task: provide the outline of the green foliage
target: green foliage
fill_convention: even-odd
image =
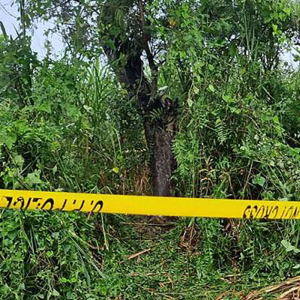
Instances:
[[[299,72],[282,63],[280,54],[299,40],[299,7],[296,2],[287,0],[201,1],[154,0],[144,3],[145,22],[143,30],[152,38],[149,42],[157,67],[157,96],[178,103],[177,135],[172,145],[178,166],[173,175],[178,195],[190,197],[204,197],[296,200],[300,198],[300,165]],[[120,47],[125,47],[128,40],[135,42],[134,54],[144,43],[138,6],[145,1],[87,1],[80,3],[42,0],[21,2],[23,32],[14,40],[8,37],[1,21],[0,52],[0,188],[106,193],[141,194],[151,193],[149,167],[150,162],[140,110],[135,100],[120,82],[120,67],[126,63],[126,57],[117,57],[112,69],[103,65],[102,51],[114,50],[116,36],[121,42]],[[216,299],[223,291],[231,291],[233,300],[237,289],[246,291],[299,274],[299,221],[268,221],[181,219],[173,223],[147,226],[144,218],[79,214],[12,211],[2,210],[0,214],[0,299],[165,299],[169,297],[181,299]],[[54,61],[48,56],[40,62],[30,48],[30,38],[26,36],[26,28],[35,18],[54,19],[69,46],[63,59]],[[151,118],[159,118],[164,111],[158,108],[152,111]],[[146,249],[151,249],[133,260],[128,256]],[[151,77],[150,66],[145,62],[145,76]],[[189,232],[194,234],[186,241]]]
[[[299,198],[299,160],[297,143],[291,144],[291,132],[287,131],[284,120],[291,119],[292,108],[297,101],[297,93],[289,87],[297,80],[297,76],[286,71],[280,63],[278,54],[273,53],[273,44],[280,45],[278,37],[269,31],[267,14],[271,18],[280,19],[279,24],[287,26],[284,21],[292,13],[281,3],[273,2],[267,3],[245,2],[242,6],[236,5],[236,17],[255,18],[255,23],[246,20],[235,23],[222,18],[228,11],[221,11],[218,5],[209,8],[217,15],[207,15],[207,19],[198,24],[200,19],[185,12],[184,3],[181,10],[183,18],[187,18],[190,25],[186,31],[195,38],[183,41],[180,31],[176,32],[169,51],[170,61],[166,63],[162,70],[163,77],[168,76],[183,66],[188,71],[179,73],[174,80],[170,77],[163,80],[177,83],[174,92],[170,87],[170,94],[178,94],[182,103],[182,119],[174,147],[178,164],[177,178],[184,183],[183,189],[187,195],[241,198],[269,198],[294,199]],[[256,35],[260,26],[265,26],[265,31],[260,37]],[[225,37],[222,43],[212,37],[220,34]],[[277,4],[276,10],[283,10],[282,14],[276,15],[271,10]],[[230,37],[237,29],[239,33],[236,39]],[[252,12],[255,4],[258,9],[257,13]],[[247,37],[249,33],[253,34],[251,42]],[[232,50],[238,41],[239,49]],[[227,7],[221,0],[219,5]],[[264,35],[268,36],[268,43],[264,39]],[[272,67],[267,61],[273,61]],[[258,45],[249,48],[253,43]],[[200,31],[195,31],[200,25]],[[183,182],[182,177],[186,178]]]
[[[1,211],[1,270],[0,289],[1,299],[30,299],[47,299],[62,296],[66,299],[73,299],[79,296],[86,296],[85,290],[91,289],[90,275],[104,277],[104,275],[100,270],[100,257],[94,258],[90,248],[95,241],[100,239],[94,227],[90,225],[86,226],[86,217],[82,215],[52,214],[46,215],[34,212],[28,213],[8,211]],[[89,244],[82,239],[89,237]],[[94,249],[100,250],[95,243]],[[95,235],[92,239],[92,231]]]

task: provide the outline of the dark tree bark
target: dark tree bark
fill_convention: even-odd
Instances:
[[[103,48],[111,64],[120,80],[125,86],[130,97],[135,97],[138,102],[144,122],[145,135],[150,154],[153,191],[154,195],[167,196],[171,196],[173,191],[171,178],[176,165],[174,156],[172,150],[172,144],[176,129],[176,102],[169,99],[165,99],[157,95],[157,76],[158,70],[153,57],[146,40],[140,42],[140,48],[134,40],[128,39],[123,43],[114,37],[115,49]],[[152,74],[152,80],[150,81],[145,77],[143,69],[142,52],[145,51]],[[117,63],[121,56],[126,58],[125,62]],[[153,113],[158,116],[153,118]]]
[[[164,102],[160,97],[154,101],[154,105],[160,107],[160,117],[154,120],[147,116],[156,108],[151,108],[143,111],[145,134],[148,146],[150,152],[153,189],[154,195],[165,196],[172,196],[173,187],[171,177],[176,165],[176,163],[172,149],[172,144],[176,129],[176,108],[174,102],[169,99]]]
[[[172,150],[172,143],[174,135],[174,130],[170,131],[166,128],[154,128],[154,138],[153,157],[152,161],[153,167],[153,187],[155,195],[166,196],[171,196],[172,192],[172,183],[171,178],[173,171],[175,168],[175,161],[174,156]]]

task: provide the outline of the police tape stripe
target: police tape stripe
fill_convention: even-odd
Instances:
[[[27,191],[11,190],[0,190],[0,207],[12,209],[35,210],[81,211],[84,212],[96,212],[122,214],[153,215],[195,217],[222,218],[266,219],[300,219],[300,202],[292,201],[239,200],[196,198],[187,198],[148,196],[113,195],[55,192]]]

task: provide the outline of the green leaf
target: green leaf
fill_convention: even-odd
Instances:
[[[214,66],[210,64],[209,63],[208,67],[210,71],[214,71]]]
[[[208,90],[214,93],[215,91],[215,90],[214,86],[210,84],[208,87]]]
[[[43,101],[38,105],[37,110],[42,112],[51,113],[51,105],[50,101],[45,101],[45,100]]]
[[[58,297],[60,296],[60,294],[57,290],[53,289],[52,294],[53,296]]]
[[[18,120],[14,122],[14,126],[15,130],[18,134],[24,134],[27,130],[28,132],[28,121],[26,120]]]
[[[246,68],[244,67],[243,66],[240,70],[240,71],[242,75],[246,73]]]
[[[54,252],[52,251],[47,251],[47,255],[48,257],[52,257],[54,254]]]
[[[111,170],[115,173],[118,174],[119,172],[119,168],[117,167],[115,167]]]
[[[53,175],[55,175],[57,171],[57,165],[55,165],[52,169]]]
[[[9,148],[7,149],[11,150],[13,145],[16,141],[17,140],[17,136],[15,132],[7,132],[6,130],[2,130],[1,132],[0,130],[0,143],[4,144]]]
[[[293,251],[298,249],[294,247],[291,243],[286,240],[282,240],[281,243],[284,247],[287,252]]]
[[[35,173],[29,173],[26,178],[25,180],[27,184],[29,184],[31,186],[34,184],[39,184],[43,183],[39,177],[39,173],[37,172],[33,172]]]
[[[24,163],[24,159],[21,155],[17,155],[14,157],[14,161],[17,166],[21,168],[22,168]]]
[[[274,116],[276,117],[273,117],[273,120],[275,124],[280,124],[278,116]]]
[[[296,264],[293,268],[294,269],[299,269],[300,268],[300,264]]]
[[[227,102],[230,102],[231,98],[229,95],[222,95],[222,99]]]
[[[278,27],[278,25],[276,24],[272,24],[273,34],[274,36],[279,34]]]
[[[194,86],[193,89],[194,94],[197,95],[199,94],[199,88],[198,88]]]
[[[6,40],[7,38],[7,34],[3,23],[0,21],[0,26],[2,33],[5,38]]]
[[[288,16],[291,14],[291,8],[287,7],[284,7],[283,10]]]
[[[265,182],[265,178],[260,175],[256,175],[253,179],[253,181],[252,179],[253,184],[257,184],[261,186],[262,187],[264,186]]]

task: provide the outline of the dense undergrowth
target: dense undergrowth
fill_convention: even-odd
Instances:
[[[300,225],[298,221],[263,221],[195,219],[163,219],[158,218],[76,213],[14,211],[0,210],[0,299],[215,299],[225,291],[228,299],[239,299],[249,291],[299,274],[299,243]],[[230,22],[214,20],[200,32],[196,26],[200,21],[181,4],[182,15],[173,15],[183,20],[179,29],[173,32],[165,63],[160,70],[158,83],[160,91],[172,99],[176,98],[180,111],[177,132],[173,145],[177,166],[173,179],[176,187],[176,194],[186,197],[208,197],[242,199],[278,199],[283,201],[300,199],[299,101],[300,75],[298,71],[278,61],[276,67],[266,68],[258,57],[272,48],[267,42],[248,37],[255,47],[241,54],[233,43],[226,53],[220,40],[200,38],[207,27],[210,35],[220,31],[230,31]],[[40,62],[29,48],[30,38],[10,39],[4,34],[0,39],[0,188],[123,194],[151,194],[149,156],[140,109],[117,79],[111,69],[94,59],[81,60],[74,56],[52,61],[50,54]],[[281,17],[272,16],[280,28],[291,12],[284,9]],[[283,37],[270,25],[278,36],[277,43]],[[163,40],[165,32],[159,32]],[[145,250],[135,257],[130,256]]]
[[[82,213],[28,212],[2,210],[1,215],[1,235],[0,294],[2,299],[50,299],[54,297],[66,299],[97,299],[101,297],[127,299],[166,298],[213,298],[232,288],[230,299],[240,290],[246,290],[298,274],[299,221],[236,221],[189,219],[173,221],[166,231],[164,224],[148,225],[149,220],[123,216],[86,215]],[[117,89],[111,73],[96,66],[91,69],[81,65],[75,68],[62,61],[43,65],[37,70],[32,89],[33,105],[18,105],[14,99],[3,97],[1,103],[1,188],[105,193],[150,194],[146,147],[142,132],[135,131],[141,121],[134,111],[134,103],[128,103],[120,110],[118,104],[126,94],[121,88]],[[186,109],[174,147],[178,163],[176,178],[182,196],[296,199],[299,191],[299,150],[289,144],[288,130],[281,124],[298,121],[293,118],[293,98],[288,94],[286,104],[268,106],[252,94],[239,100],[217,95],[218,101],[208,104],[204,97],[198,97],[193,106]],[[150,251],[130,261],[127,256],[146,249]],[[288,88],[297,79],[296,75],[285,80]],[[154,228],[150,236],[147,227]],[[239,130],[243,131],[243,137],[237,134]],[[240,89],[235,80],[234,88]]]

